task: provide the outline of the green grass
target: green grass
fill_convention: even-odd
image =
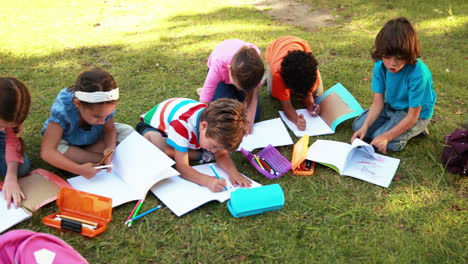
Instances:
[[[130,229],[122,224],[135,203],[129,203],[116,208],[107,231],[92,239],[46,227],[41,222],[41,218],[58,210],[54,203],[43,207],[31,219],[14,227],[50,233],[63,239],[77,250],[91,263],[405,263],[467,263],[467,179],[446,172],[439,161],[444,136],[468,121],[466,110],[468,7],[467,1],[404,1],[306,0],[315,9],[326,9],[336,16],[337,25],[308,32],[299,27],[287,26],[263,14],[243,1],[184,1],[180,0],[162,1],[79,0],[45,1],[5,0],[0,2],[0,76],[15,76],[27,83],[33,95],[32,110],[24,126],[24,136],[35,168],[42,168],[63,174],[42,161],[39,156],[42,123],[48,118],[50,105],[61,88],[71,85],[80,71],[96,66],[104,68],[114,75],[122,91],[116,121],[135,125],[140,115],[162,100],[178,96],[196,98],[195,89],[202,86],[206,72],[206,59],[215,45],[225,39],[238,38],[257,44],[263,51],[271,40],[287,34],[296,35],[309,41],[318,59],[325,88],[341,81],[365,108],[371,104],[370,78],[373,64],[369,54],[375,35],[388,19],[402,15],[406,16],[415,24],[422,46],[422,58],[432,71],[438,99],[429,137],[413,139],[403,152],[389,154],[401,160],[397,180],[387,189],[348,177],[342,177],[324,166],[318,166],[312,177],[294,176],[290,173],[271,182],[254,170],[238,152],[232,155],[240,171],[263,184],[280,183],[285,192],[286,203],[283,210],[234,220],[224,203],[211,202],[179,219],[166,208],[137,221]],[[277,118],[278,103],[261,90],[262,119]],[[351,120],[339,126],[336,134],[316,138],[348,141],[351,135]],[[153,195],[149,194],[143,211],[160,203]],[[292,146],[278,148],[287,158],[291,158]]]

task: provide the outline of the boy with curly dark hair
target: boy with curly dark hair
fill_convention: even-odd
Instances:
[[[294,36],[283,36],[271,42],[268,46],[266,50],[265,56],[268,63],[267,80],[268,91],[272,96],[280,101],[281,107],[288,119],[295,123],[299,130],[306,130],[306,121],[302,115],[298,115],[291,102],[291,95],[295,95],[302,100],[309,113],[313,116],[317,116],[320,111],[319,106],[315,104],[315,97],[323,92],[323,86],[318,68],[318,64],[307,41]]]

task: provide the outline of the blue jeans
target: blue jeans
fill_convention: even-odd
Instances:
[[[6,140],[6,136],[5,131],[0,131],[0,178],[4,177],[6,174],[7,170],[7,166],[5,158]],[[18,170],[18,177],[26,175],[30,170],[31,164],[29,159],[27,155],[25,153],[24,156],[24,163],[19,165]]]
[[[244,102],[245,98],[244,92],[235,87],[235,86],[231,84],[227,84],[223,82],[220,82],[217,87],[214,95],[212,101],[213,101],[220,98],[230,98],[235,99],[241,102]],[[260,99],[257,93],[257,106],[255,116],[255,121],[258,121],[260,117]]]
[[[366,139],[372,140],[378,136],[388,131],[394,127],[398,124],[405,118],[407,114],[407,110],[396,110],[392,108],[387,104],[385,104],[383,109],[379,116],[376,120],[371,126],[368,130],[366,135]],[[387,150],[396,151],[401,151],[406,145],[409,140],[414,137],[422,133],[429,124],[431,119],[424,119],[418,118],[417,122],[409,129],[405,132],[399,136],[388,142],[387,146]],[[366,109],[363,114],[354,120],[353,126],[353,130],[355,131],[359,130],[362,126],[368,115],[369,109]]]

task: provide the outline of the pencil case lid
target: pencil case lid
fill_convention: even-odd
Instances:
[[[278,178],[282,176],[291,169],[291,164],[288,159],[287,159],[273,146],[270,144],[259,152],[257,154],[258,157],[265,159],[268,163],[275,170],[276,174],[273,174],[259,167],[259,166],[254,160],[254,155],[250,152],[242,148],[241,152],[255,168],[259,172],[266,177],[270,179]]]
[[[227,204],[228,208],[232,215],[236,218],[248,216],[281,209],[284,205],[285,200],[284,197],[284,192],[279,184],[272,184],[248,189],[244,188],[235,190],[236,191],[231,192],[231,197]]]
[[[85,192],[70,188],[61,188],[57,202],[60,212],[75,216],[81,218],[102,223],[109,223],[111,219],[112,213],[112,199],[107,197],[101,196],[94,194]]]
[[[298,175],[312,175],[314,172],[313,167],[312,169],[308,171],[304,171],[296,170],[306,158],[307,156],[309,139],[309,135],[304,135],[294,146],[293,148],[292,157],[291,161],[293,174]]]

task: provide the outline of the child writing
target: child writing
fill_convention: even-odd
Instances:
[[[28,173],[30,168],[30,162],[24,151],[25,146],[20,134],[21,127],[29,112],[30,104],[30,94],[25,84],[15,78],[7,77],[1,77],[0,80],[0,176],[5,178],[2,190],[3,196],[7,203],[8,209],[12,203],[16,208],[20,205],[21,201],[27,198],[22,191],[18,183],[17,178]]]
[[[207,105],[190,99],[180,98],[171,98],[157,105],[148,112],[141,116],[142,122],[137,125],[137,131],[147,139],[175,160],[176,168],[183,178],[208,188],[214,192],[222,191],[226,185],[226,181],[200,173],[190,166],[189,160],[200,160],[200,148],[213,153],[217,163],[229,176],[230,180],[234,185],[243,186],[250,186],[251,181],[240,174],[236,168],[228,152],[236,150],[245,134],[247,121],[245,106],[235,99],[222,98],[212,102]]]
[[[89,178],[94,177],[99,170],[95,168],[98,162],[113,151],[117,143],[121,141],[134,130],[130,125],[114,123],[115,110],[119,97],[119,89],[112,75],[101,69],[96,68],[79,74],[74,86],[62,89],[56,98],[51,108],[51,115],[45,122],[43,126],[43,136],[41,148],[41,156],[45,161],[58,168]],[[102,162],[110,165],[112,158],[112,154]]]
[[[373,102],[369,109],[354,121],[353,126],[354,133],[350,141],[358,138],[367,140],[380,151],[384,153],[388,150],[395,151],[401,151],[410,139],[426,131],[428,125],[432,117],[437,96],[433,88],[432,74],[428,68],[421,60],[417,59],[420,55],[420,47],[415,30],[407,18],[401,17],[387,22],[377,35],[372,57],[375,61],[372,80]]]
[[[258,101],[258,87],[263,76],[264,72],[264,66],[260,54],[259,47],[244,41],[236,39],[230,39],[222,42],[216,46],[210,55],[207,62],[208,70],[207,76],[203,86],[199,92],[200,96],[199,101],[206,103],[211,102],[219,98],[232,98],[246,103],[247,109],[247,115],[249,123],[249,133],[252,132],[252,126],[255,120],[259,120],[260,110],[260,105]]]
[[[267,61],[267,88],[270,95],[279,100],[282,109],[289,120],[296,124],[297,128],[302,131],[306,129],[306,121],[302,115],[298,115],[291,102],[291,95],[294,95],[301,99],[310,115],[317,116],[320,112],[319,104],[315,104],[315,97],[323,93],[323,86],[319,70],[317,69],[318,64],[307,41],[294,36],[283,36],[273,41],[268,45],[265,53],[265,57]]]

